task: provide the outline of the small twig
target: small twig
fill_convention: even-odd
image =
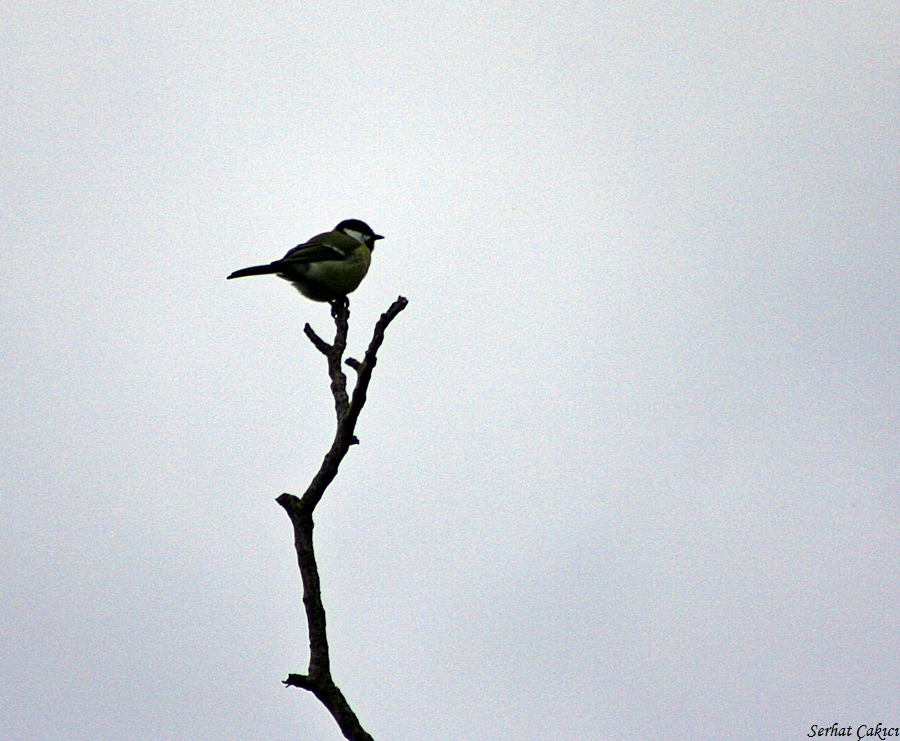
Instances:
[[[315,694],[336,720],[344,736],[351,741],[373,741],[372,737],[362,728],[355,714],[331,677],[325,613],[313,544],[313,512],[328,486],[334,480],[341,462],[351,446],[360,443],[354,433],[356,422],[365,403],[367,390],[377,359],[377,352],[384,340],[385,331],[393,320],[409,303],[404,297],[399,297],[376,323],[371,341],[362,362],[349,358],[344,362],[356,371],[357,379],[351,396],[347,394],[347,380],[342,368],[342,357],[346,347],[349,316],[349,302],[345,299],[332,302],[332,315],[335,321],[336,330],[334,342],[330,345],[320,338],[308,324],[303,330],[312,343],[327,359],[332,392],[335,403],[337,426],[333,442],[312,482],[300,498],[288,493],[281,494],[276,501],[285,509],[293,524],[298,562],[303,584],[303,598],[308,624],[310,654],[308,674],[289,674],[284,684],[303,688]]]
[[[327,343],[317,335],[317,333],[312,329],[311,325],[307,323],[304,327],[304,332],[313,344],[321,353],[327,357],[332,348],[332,346]]]

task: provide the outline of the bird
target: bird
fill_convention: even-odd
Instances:
[[[356,219],[350,219],[339,222],[332,231],[319,234],[289,250],[284,257],[268,264],[249,267],[232,272],[227,279],[256,275],[274,274],[290,282],[305,297],[317,302],[333,302],[345,297],[357,288],[367,273],[370,263],[374,242],[384,238],[376,233],[363,221]]]

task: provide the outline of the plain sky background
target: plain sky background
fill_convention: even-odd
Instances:
[[[270,260],[344,218],[362,218],[381,234],[370,275],[351,299],[351,354],[360,355],[378,315],[401,293],[411,303],[389,329],[352,451],[317,512],[316,534],[337,682],[377,740],[802,739],[813,725],[900,724],[900,324],[899,320],[900,6],[890,2],[448,2],[233,3],[4,3],[0,23],[2,74],[2,489],[0,493],[0,737],[14,741],[323,740],[341,737],[313,696],[279,683],[306,666],[306,633],[289,521],[273,499],[283,491],[301,494],[334,433],[325,361],[301,334],[305,321],[328,334],[329,313],[274,277],[224,281],[237,268]]]

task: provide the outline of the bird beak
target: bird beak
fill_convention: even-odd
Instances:
[[[381,235],[378,235],[376,234],[372,236],[372,239],[373,241],[381,239],[385,238]]]

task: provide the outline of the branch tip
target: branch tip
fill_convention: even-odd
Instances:
[[[311,679],[308,675],[296,674],[289,674],[286,679],[282,683],[286,686],[290,686],[308,689],[312,684]]]
[[[304,333],[320,353],[327,356],[333,349],[333,346],[324,341],[313,329],[308,322],[304,327]]]

